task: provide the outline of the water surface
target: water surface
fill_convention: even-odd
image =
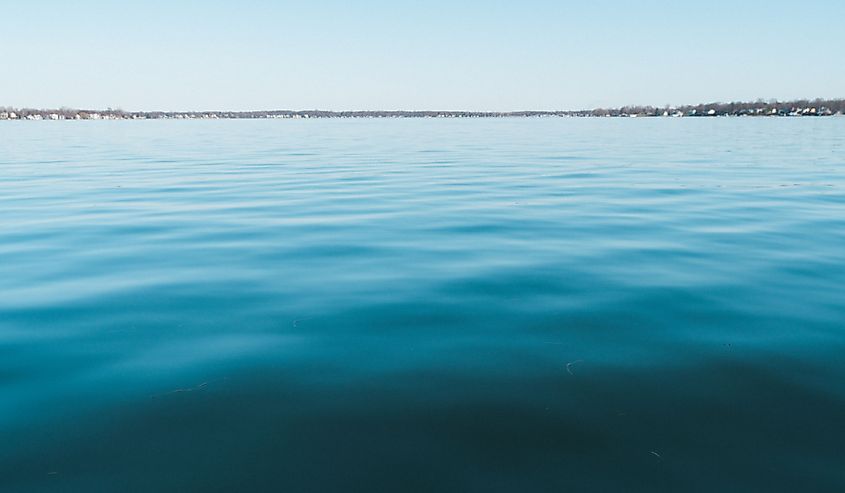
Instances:
[[[845,491],[845,119],[556,119],[68,122],[0,122],[0,489],[4,492],[225,491]]]

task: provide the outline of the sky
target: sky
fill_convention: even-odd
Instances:
[[[263,109],[512,111],[517,110],[570,110],[631,104],[664,105],[737,100],[845,97],[845,3],[841,0],[766,1],[564,0],[434,0],[413,2],[398,0],[224,1],[134,0],[0,0],[0,106],[143,110],[259,110]]]

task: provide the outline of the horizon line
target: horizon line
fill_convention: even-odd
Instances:
[[[573,110],[526,110],[504,111],[442,110],[323,110],[319,109],[229,110],[159,110],[127,111],[119,108],[95,109],[85,109],[65,107],[48,109],[20,108],[0,106],[0,120],[35,119],[63,120],[68,119],[144,119],[179,118],[238,119],[284,118],[414,117],[477,117],[582,116],[642,116],[646,117],[665,116],[819,116],[842,115],[845,111],[845,98],[828,99],[817,98],[809,99],[739,101],[657,106],[645,105],[631,105],[612,108],[600,108]]]

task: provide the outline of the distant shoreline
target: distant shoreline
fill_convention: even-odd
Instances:
[[[334,111],[312,110],[228,111],[125,111],[118,109],[94,110],[70,109],[40,109],[0,107],[0,120],[139,120],[162,119],[303,119],[326,118],[498,118],[531,117],[611,117],[619,118],[636,117],[807,117],[840,116],[845,114],[845,99],[824,100],[823,99],[786,101],[714,103],[672,107],[630,106],[618,108],[565,111],[523,111],[501,112],[447,111]]]

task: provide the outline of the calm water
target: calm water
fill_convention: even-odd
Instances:
[[[845,118],[820,119],[588,120],[563,119],[78,122],[0,122],[0,492],[223,491],[845,491]]]

